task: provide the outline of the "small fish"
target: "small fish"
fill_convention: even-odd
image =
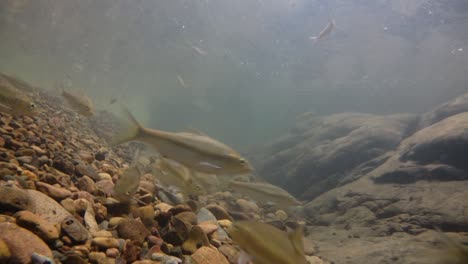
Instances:
[[[110,105],[111,103],[111,105],[115,103],[117,100],[116,98],[112,98],[109,102]]]
[[[208,53],[204,51],[200,48],[196,46],[191,46],[191,48],[195,50],[198,54],[203,55],[203,56],[207,54]]]
[[[226,145],[214,139],[207,136],[184,132],[169,132],[142,127],[139,123],[127,109],[124,109],[127,116],[131,123],[130,127],[112,140],[111,144],[115,145],[134,140],[143,142],[152,146],[164,157],[179,163],[191,170],[214,174],[243,174],[252,171],[250,163],[234,150]]]
[[[331,33],[335,26],[335,20],[330,20],[328,24],[325,27],[318,35],[319,36],[312,36],[308,38],[312,40],[315,42],[316,42],[321,39],[325,37]]]
[[[282,208],[287,208],[293,206],[298,206],[302,204],[285,190],[277,186],[268,183],[256,182],[249,182],[233,181],[228,182],[228,187],[232,189],[236,192],[241,194],[246,195],[253,199],[257,201],[266,203],[271,202],[275,203],[277,207]]]
[[[70,91],[66,91],[62,88],[62,95],[67,101],[70,106],[76,111],[80,114],[84,116],[89,116],[87,117],[94,115],[94,109],[93,104],[90,98],[84,95],[80,95],[72,92]]]
[[[32,99],[27,95],[21,91],[15,88],[10,82],[3,78],[0,78],[0,111],[8,112],[13,115],[30,115],[34,114],[37,110],[36,105]]]
[[[0,80],[1,78],[5,79],[9,82],[16,88],[20,90],[31,94],[35,94],[38,92],[37,89],[25,81],[22,80],[17,77],[9,75],[2,73],[0,73]]]
[[[191,173],[189,169],[174,161],[165,158],[161,158],[156,162],[156,167],[161,173],[157,177],[163,184],[168,186],[172,185],[178,187],[184,194],[193,195],[201,195],[205,194],[202,186],[193,180]]]
[[[227,231],[232,239],[245,253],[241,253],[238,262],[240,264],[244,264],[251,260],[256,264],[270,264],[274,263],[289,264],[309,264],[305,257],[303,241],[303,226],[299,226],[297,229],[290,233],[282,231],[270,225],[264,223],[253,221],[236,221]]]
[[[113,193],[113,197],[123,203],[128,203],[133,197],[136,193],[138,189],[141,176],[141,172],[137,166],[132,166],[127,168],[122,175],[117,181],[114,187]]]
[[[113,197],[123,203],[129,203],[130,201],[136,193],[138,189],[141,177],[141,172],[136,163],[137,163],[139,155],[139,149],[137,149],[134,154],[133,160],[131,166],[125,170],[121,177],[119,178],[114,186],[113,193]]]
[[[185,88],[187,87],[185,82],[181,76],[179,75],[177,75],[177,78],[181,86]]]

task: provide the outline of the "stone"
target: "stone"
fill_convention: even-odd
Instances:
[[[83,191],[85,191],[91,193],[95,193],[97,189],[93,180],[89,177],[85,175],[78,179],[77,184],[78,188]]]
[[[72,192],[64,188],[58,187],[42,182],[36,182],[36,188],[48,196],[54,198],[54,199],[59,201],[72,196]]]
[[[109,221],[109,228],[113,228],[118,226],[124,219],[123,217],[112,217]]]
[[[119,250],[116,248],[108,248],[106,251],[106,256],[110,258],[114,258],[114,259],[118,257],[120,254]]]
[[[182,212],[174,216],[177,218],[183,221],[191,224],[192,225],[196,225],[197,223],[197,215],[191,211],[189,212],[185,211],[187,212]]]
[[[45,241],[51,242],[58,239],[60,234],[58,228],[47,221],[46,221],[37,215],[31,212],[27,211],[20,211],[15,214],[16,219],[16,223],[20,226],[30,230],[31,231],[36,234]]]
[[[280,220],[281,221],[285,221],[288,217],[288,215],[282,210],[277,210],[275,213],[276,219]]]
[[[140,221],[133,219],[127,219],[122,221],[118,224],[117,229],[119,236],[120,237],[126,239],[134,240],[139,242],[142,243],[145,241],[146,237],[150,235],[150,233],[143,223]]]
[[[213,233],[214,232],[218,229],[218,224],[214,224],[210,222],[203,222],[198,224],[199,228],[200,227],[204,234],[208,235]]]
[[[165,212],[169,212],[169,211],[172,207],[171,205],[164,203],[160,203],[156,205],[155,208],[156,211]]]
[[[3,186],[0,186],[0,204],[3,210],[10,210],[15,211],[22,210],[26,210],[32,206],[32,202],[29,195],[27,191],[21,189]]]
[[[220,220],[218,221],[217,221],[220,226],[225,229],[227,229],[231,227],[232,225],[232,221],[228,220]]]
[[[236,264],[238,263],[237,261],[239,257],[239,250],[235,247],[226,243],[218,248],[218,251],[226,257],[230,264]]]
[[[215,263],[220,264],[229,264],[229,262],[224,255],[219,252],[215,249],[210,247],[205,246],[200,248],[191,256],[194,261],[198,264],[211,264]]]
[[[236,202],[237,206],[239,207],[242,212],[249,213],[254,213],[258,212],[259,208],[255,203],[248,201],[244,199],[237,199]]]
[[[9,249],[7,244],[6,243],[3,239],[0,239],[0,261],[2,261],[2,263],[6,263],[11,256],[12,255]]]
[[[197,251],[197,249],[203,246],[210,246],[209,240],[208,239],[203,229],[199,226],[193,226],[190,231],[188,235],[188,239],[187,240],[183,242],[182,247],[183,251],[189,254],[192,254]]]
[[[75,241],[79,243],[84,241],[87,240],[91,236],[87,229],[79,222],[72,216],[69,216],[65,218],[61,224],[62,230]]]
[[[107,249],[110,248],[118,248],[125,242],[121,241],[118,241],[120,240],[115,238],[109,237],[96,237],[91,240],[92,244],[98,246],[98,247]]]
[[[217,220],[222,220],[226,219],[232,221],[233,221],[233,219],[229,214],[223,207],[216,205],[209,205],[205,207],[215,216]]]
[[[9,263],[30,263],[32,253],[36,253],[45,256],[52,259],[52,253],[49,247],[37,236],[33,233],[25,229],[20,227],[13,223],[5,222],[0,224],[0,241],[3,241],[6,245],[11,255],[9,259]]]
[[[66,217],[71,216],[69,212],[65,210],[62,206],[53,199],[49,197],[43,193],[35,190],[28,189],[26,191],[30,199],[31,204],[26,209],[38,215],[43,219],[49,222],[54,225],[60,225]]]

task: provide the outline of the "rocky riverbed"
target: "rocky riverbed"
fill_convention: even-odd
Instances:
[[[186,200],[180,204],[169,199],[151,172],[143,175],[134,202],[127,204],[120,203],[112,197],[113,186],[131,162],[133,150],[138,146],[130,144],[114,148],[108,146],[107,141],[116,131],[116,118],[108,112],[98,112],[94,117],[84,118],[68,108],[61,97],[40,89],[34,89],[34,99],[40,112],[31,116],[14,116],[0,112],[0,263],[67,263],[160,263],[173,264],[178,263],[219,264],[237,263],[239,249],[230,239],[225,230],[237,219],[259,219],[272,224],[283,230],[296,227],[299,221],[285,212],[271,207],[260,207],[253,202],[241,198],[229,192],[216,192]],[[316,246],[308,240],[306,246],[308,257],[312,263],[324,263],[321,259],[313,255]],[[146,164],[151,157],[144,156],[138,161]]]
[[[307,113],[298,117],[296,124],[287,135],[252,155],[263,178],[288,190],[307,203],[305,207],[306,220],[311,228],[310,237],[318,246],[317,254],[323,256],[336,263],[453,263],[440,261],[428,253],[435,249],[441,249],[440,235],[433,229],[437,228],[446,232],[459,242],[468,242],[468,95],[464,94],[421,115],[413,114],[376,115],[361,113],[342,113],[324,116]]]

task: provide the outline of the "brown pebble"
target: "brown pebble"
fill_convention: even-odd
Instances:
[[[108,248],[106,251],[106,256],[112,258],[117,258],[120,254],[119,250],[116,248]]]
[[[31,212],[27,211],[20,211],[15,214],[17,224],[35,233],[45,241],[53,241],[59,238],[59,231],[54,225],[43,219],[39,216]]]

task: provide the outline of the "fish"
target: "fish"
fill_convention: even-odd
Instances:
[[[244,182],[232,180],[228,182],[228,187],[238,193],[249,196],[251,198],[257,201],[266,203],[271,202],[275,203],[277,207],[282,208],[288,208],[294,206],[300,206],[302,202],[300,202],[285,190],[277,186],[268,183],[258,182]]]
[[[192,175],[189,169],[178,163],[174,161],[164,158],[160,158],[157,162],[155,166],[160,172],[157,176],[158,180],[165,185],[169,186],[172,185],[178,187],[184,194],[191,195],[204,195],[205,192],[202,186],[197,182],[193,180]]]
[[[113,194],[112,196],[118,200],[123,203],[129,203],[130,201],[137,192],[142,174],[137,164],[138,159],[139,155],[139,149],[137,149],[134,154],[131,166],[124,171],[121,177],[117,180],[113,190]]]
[[[198,54],[203,55],[201,56],[207,55],[207,52],[206,52],[200,48],[196,46],[193,46],[192,44],[191,48],[195,50]]]
[[[0,78],[0,111],[4,111],[13,115],[34,115],[37,111],[37,107],[33,99],[23,92],[15,88],[10,82],[3,78]]]
[[[316,42],[321,39],[322,39],[328,35],[332,32],[335,26],[335,20],[330,20],[326,26],[323,29],[317,36],[312,36],[308,38],[313,41]]]
[[[301,225],[292,232],[288,233],[280,230],[268,224],[250,220],[245,221],[237,221],[233,223],[231,227],[227,229],[227,232],[235,243],[242,249],[238,262],[240,264],[244,264],[251,260],[256,264],[270,264],[274,263],[289,264],[309,264],[305,257],[303,239],[303,226]]]
[[[117,100],[116,98],[112,98],[109,102],[110,105],[111,103],[111,105],[115,103]]]
[[[181,76],[179,75],[177,75],[177,78],[181,86],[185,88],[187,87],[185,82]]]
[[[120,178],[119,178],[114,186],[113,193],[113,197],[123,203],[128,203],[133,197],[136,193],[138,189],[141,176],[140,169],[136,166],[131,166],[125,170]]]
[[[206,193],[215,193],[215,192],[219,191],[220,185],[217,175],[211,174],[202,173],[194,171],[192,171],[192,177],[194,181],[195,181],[202,186]]]
[[[93,104],[90,98],[84,95],[80,95],[70,91],[66,91],[62,88],[62,95],[73,109],[80,114],[87,117],[95,115],[94,114],[94,109]]]
[[[38,90],[38,89],[34,87],[25,81],[24,81],[17,77],[5,74],[6,73],[0,73],[0,78],[2,78],[6,80],[11,83],[14,87],[22,91],[32,94],[37,94]]]
[[[125,107],[124,109],[125,113],[130,122],[130,126],[112,139],[110,143],[113,146],[135,140],[140,141],[153,147],[164,157],[179,163],[191,170],[207,173],[216,174],[242,174],[251,172],[253,169],[250,163],[237,152],[230,147],[208,136],[185,132],[170,132],[154,129],[144,128]]]

